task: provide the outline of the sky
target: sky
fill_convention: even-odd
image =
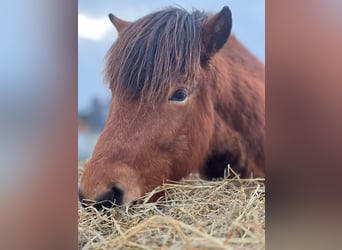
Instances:
[[[190,11],[194,8],[199,10],[203,10],[210,13],[217,13],[226,5],[230,7],[233,17],[233,24],[232,31],[243,44],[262,61],[265,62],[265,4],[264,0],[225,0],[221,1],[209,0],[205,1],[191,0],[176,1],[162,0],[151,0],[147,1],[135,0],[118,1],[112,0],[95,1],[91,0],[78,1],[78,110],[81,111],[87,110],[90,106],[91,100],[96,96],[105,101],[109,101],[111,96],[110,90],[104,81],[103,72],[105,62],[104,58],[108,50],[117,37],[117,32],[108,19],[108,14],[112,13],[122,19],[129,21],[133,21],[152,12],[157,11],[169,6],[180,6]]]

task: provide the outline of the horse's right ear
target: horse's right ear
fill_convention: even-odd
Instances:
[[[204,46],[204,50],[202,54],[201,61],[204,65],[208,62],[212,55],[213,55],[220,49],[221,49],[227,40],[230,34],[232,26],[232,15],[230,10],[226,5],[219,13],[215,15],[210,17],[204,22],[202,32],[202,41]]]
[[[124,28],[126,28],[129,24],[130,26],[131,22],[125,21],[120,19],[111,13],[108,16],[112,24],[113,24],[119,34]]]

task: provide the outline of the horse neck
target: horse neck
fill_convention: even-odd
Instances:
[[[231,37],[228,41],[226,45],[213,59],[212,65],[214,66],[213,75],[214,80],[213,95],[217,127],[224,128],[226,132],[218,131],[217,140],[226,143],[225,137],[231,137],[232,135],[243,143],[246,147],[246,151],[250,151],[257,158],[263,154],[263,150],[265,130],[265,100],[264,67],[262,63],[237,41],[235,37]]]

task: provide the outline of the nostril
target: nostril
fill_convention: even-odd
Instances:
[[[97,210],[101,210],[103,206],[104,207],[109,208],[113,207],[113,205],[121,205],[123,204],[123,200],[124,192],[120,189],[116,187],[112,187],[110,191],[109,191],[99,198],[97,202],[89,200],[87,200],[80,190],[78,194],[80,203],[83,207],[94,206]]]
[[[121,205],[123,202],[123,198],[124,192],[120,189],[116,187],[112,187],[110,191],[103,195],[99,200],[99,204],[103,206],[103,207],[110,208],[115,204],[117,205]]]

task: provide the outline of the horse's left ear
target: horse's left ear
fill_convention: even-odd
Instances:
[[[227,40],[230,34],[232,26],[232,15],[230,10],[226,5],[219,13],[215,15],[210,17],[205,21],[203,25],[202,36],[202,41],[204,46],[204,50],[202,54],[202,58],[201,59],[202,63],[207,63],[211,56],[216,53],[220,49],[221,49]]]
[[[111,13],[108,16],[112,24],[113,24],[119,34],[124,28],[125,28],[132,23],[130,23],[130,22],[122,20],[123,19],[120,19]]]

